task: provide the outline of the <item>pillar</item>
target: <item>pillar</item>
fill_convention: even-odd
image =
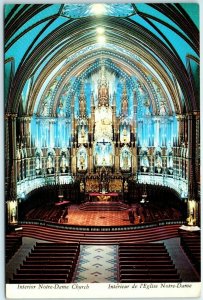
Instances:
[[[16,133],[16,119],[17,115],[15,114],[10,114],[9,130],[10,132],[9,133],[11,137],[12,143],[9,147],[10,151],[9,150],[10,156],[10,169],[9,167],[10,174],[8,179],[9,181],[8,186],[10,189],[9,193],[7,196],[7,204],[8,220],[8,224],[12,225],[17,224],[18,220],[18,211],[17,190],[17,164]]]
[[[193,116],[190,114],[189,113],[187,120],[188,118],[188,123],[187,121],[188,127],[188,199],[189,199],[193,198],[194,194],[193,196],[194,189],[193,183],[193,158],[192,160],[193,152]]]

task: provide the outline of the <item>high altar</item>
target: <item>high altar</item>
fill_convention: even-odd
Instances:
[[[87,100],[84,91],[84,83],[81,87],[79,99],[79,115],[74,120],[73,132],[75,136],[75,141],[72,148],[72,157],[76,157],[76,162],[72,159],[72,169],[73,173],[79,174],[81,191],[88,193],[94,192],[101,193],[114,192],[119,193],[123,192],[123,174],[131,174],[132,170],[136,171],[136,165],[135,126],[135,120],[129,119],[128,95],[127,97],[126,83],[123,81],[123,88],[121,105],[119,116],[116,112],[116,95],[110,96],[109,89],[109,84],[107,80],[105,67],[101,66],[100,77],[97,83],[97,97],[91,96],[91,113],[87,115]]]

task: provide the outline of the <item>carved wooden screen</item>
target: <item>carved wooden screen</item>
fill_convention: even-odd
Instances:
[[[122,179],[110,179],[109,186],[109,191],[112,192],[122,192],[123,182],[122,184]]]

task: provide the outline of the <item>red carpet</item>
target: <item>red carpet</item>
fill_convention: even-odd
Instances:
[[[68,217],[68,224],[71,225],[92,226],[121,226],[130,225],[130,223],[128,217],[128,212],[127,210],[119,211],[86,211],[80,210],[78,206],[73,206],[73,205],[69,208]],[[138,219],[137,222],[138,224]]]

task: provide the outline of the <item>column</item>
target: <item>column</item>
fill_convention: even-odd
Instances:
[[[9,151],[10,146],[9,139],[9,114],[5,114],[5,183],[8,187],[8,182],[10,173],[9,171],[11,163],[10,162]]]
[[[49,136],[50,143],[50,147],[53,148],[54,148],[54,125],[55,121],[53,120],[49,120],[49,130],[50,138]]]
[[[41,143],[39,141],[40,136],[39,132],[40,122],[38,118],[36,121],[36,131],[35,146],[36,148],[41,147]]]
[[[188,120],[187,125],[188,123],[188,199],[191,199],[193,196],[194,189],[193,182],[193,158],[192,160],[193,152],[193,117],[190,113],[187,118]]]
[[[31,125],[30,127],[31,121],[31,116],[28,116],[24,117],[24,133],[27,147],[29,150],[30,153],[31,145]]]
[[[90,147],[89,146],[87,150],[88,158],[87,156],[88,162],[87,161],[88,168],[88,172],[90,172],[90,174],[93,170],[93,157],[92,148]]]
[[[160,134],[159,135],[160,131],[159,133],[160,129],[160,121],[157,117],[155,120],[156,124],[155,122],[156,127],[155,132],[155,146],[156,148],[159,144],[159,140]]]
[[[134,146],[132,148],[132,174],[136,174],[138,170],[137,155],[137,148],[138,147]]]
[[[10,117],[10,132],[12,143],[10,146],[11,151],[10,154],[13,157],[10,157],[11,163],[10,174],[9,178],[9,182],[10,192],[8,196],[7,206],[8,212],[8,223],[12,225],[16,224],[18,221],[18,213],[17,192],[17,166],[16,145],[16,120],[17,114],[11,114]]]
[[[184,122],[183,117],[182,115],[178,115],[177,118],[179,133],[178,142],[179,146],[184,139]]]

